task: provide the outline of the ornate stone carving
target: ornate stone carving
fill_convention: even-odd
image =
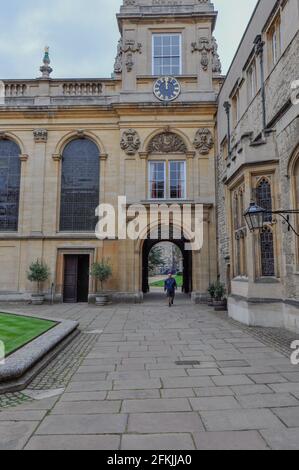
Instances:
[[[149,154],[156,153],[179,153],[186,154],[188,151],[187,146],[181,137],[178,135],[169,131],[166,131],[162,133],[155,136],[150,142],[147,150]]]
[[[212,134],[210,130],[206,128],[202,128],[197,131],[194,142],[194,147],[198,150],[201,155],[207,155],[213,147],[214,145],[214,140]]]
[[[142,54],[142,44],[138,43],[134,40],[126,40],[124,43],[122,38],[118,42],[117,55],[115,60],[114,69],[114,73],[118,74],[122,73],[123,65],[123,55],[126,54],[125,62],[128,73],[133,70],[134,64],[133,55],[136,53]]]
[[[34,139],[36,143],[46,143],[48,138],[48,131],[45,129],[37,129],[33,131]]]
[[[221,74],[222,72],[222,67],[220,58],[218,52],[218,45],[215,37],[213,37],[212,40],[212,65],[213,73],[216,73]]]
[[[86,137],[85,130],[83,129],[78,129],[76,133],[77,133],[77,137],[80,139],[82,139]]]
[[[114,71],[117,75],[118,74],[122,73],[122,37],[118,42],[116,60],[115,58]]]
[[[198,43],[195,42],[191,44],[192,49],[192,53],[199,52],[201,53],[201,64],[204,71],[207,71],[209,66],[209,57],[210,53],[212,50],[212,46],[210,43],[209,39],[205,37],[201,37]]]
[[[141,144],[141,142],[138,134],[136,130],[132,129],[129,129],[125,131],[124,130],[120,144],[122,150],[124,150],[127,155],[135,155],[139,149]]]

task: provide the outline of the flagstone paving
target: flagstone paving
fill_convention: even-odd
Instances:
[[[14,305],[1,306],[2,310],[27,313],[56,320],[61,318],[79,320],[81,333],[31,384],[30,389],[21,393],[0,396],[0,449],[63,449],[140,450],[267,449],[299,449],[299,366],[291,366],[291,343],[297,336],[284,330],[245,327],[204,306],[194,306],[185,296],[178,296],[176,305],[170,310],[165,304],[165,299],[157,294],[149,297],[143,305],[126,305],[110,306],[104,309],[82,305],[63,305],[39,307]],[[36,391],[45,391],[39,395],[42,399],[36,400]],[[53,389],[59,389],[56,396],[50,396]]]

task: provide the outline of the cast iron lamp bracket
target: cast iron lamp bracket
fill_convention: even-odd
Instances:
[[[245,219],[250,232],[254,232],[257,230],[263,230],[267,224],[270,225],[266,219],[269,215],[274,216],[280,216],[283,220],[283,224],[287,225],[288,231],[292,231],[299,239],[299,232],[295,228],[291,222],[291,215],[299,215],[299,210],[289,210],[269,211],[259,207],[256,203],[252,202],[247,210],[244,214]],[[277,219],[273,219],[271,224],[277,223]]]

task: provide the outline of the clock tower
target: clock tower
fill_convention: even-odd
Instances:
[[[121,90],[121,101],[135,100],[161,102],[167,103],[177,100],[184,101],[206,101],[215,100],[215,91],[218,92],[217,80],[221,74],[221,66],[217,50],[217,44],[213,34],[217,17],[213,4],[208,0],[124,0],[117,18],[121,37],[118,46],[114,69],[114,77],[122,81]]]

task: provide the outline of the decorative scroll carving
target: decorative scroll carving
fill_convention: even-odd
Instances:
[[[136,130],[132,129],[129,129],[123,133],[122,138],[120,144],[122,150],[124,150],[127,155],[135,155],[139,149],[141,144],[141,142],[138,134]]]
[[[212,40],[212,63],[213,73],[216,73],[221,74],[222,72],[222,66],[220,58],[218,52],[218,45],[215,37],[213,37]]]
[[[114,69],[114,73],[118,74],[122,73],[123,63],[123,56],[125,53],[126,57],[125,63],[128,72],[132,72],[134,65],[133,55],[136,53],[142,54],[142,44],[137,42],[134,40],[127,40],[124,42],[122,38],[118,41],[117,55],[115,60]]]
[[[122,73],[122,42],[123,44],[122,37],[118,42],[116,60],[115,58],[114,71],[117,75],[118,74]]]
[[[169,131],[157,135],[151,140],[147,149],[149,154],[156,153],[179,153],[186,154],[188,151],[187,146],[181,137],[178,135]]]
[[[198,150],[201,155],[205,155],[209,154],[210,150],[213,148],[214,142],[212,134],[210,130],[206,128],[202,128],[197,131],[194,142],[194,147]]]
[[[208,38],[204,37],[201,37],[198,43],[194,42],[191,46],[192,48],[192,53],[199,52],[201,53],[201,64],[204,71],[208,71],[209,61],[210,63],[209,59],[210,51],[211,53],[213,47],[210,42]]]

